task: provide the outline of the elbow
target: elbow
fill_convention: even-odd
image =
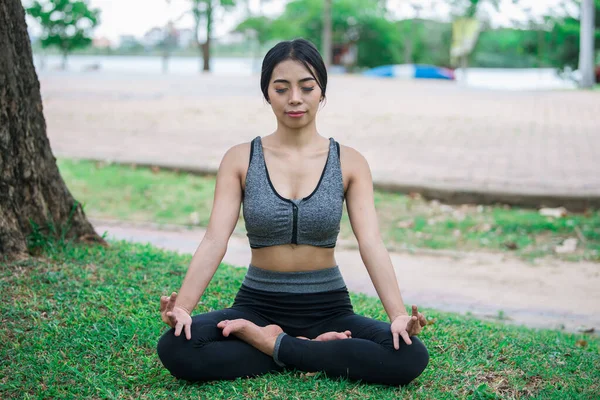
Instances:
[[[374,235],[358,239],[358,247],[360,253],[367,252],[371,252],[383,249],[386,249],[385,245],[381,236],[377,234],[378,235]]]

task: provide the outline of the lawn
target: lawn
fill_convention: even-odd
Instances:
[[[424,200],[419,197],[377,191],[374,196],[383,238],[390,250],[411,251],[422,249],[445,249],[467,251],[496,251],[509,252],[526,259],[549,256],[570,260],[587,260],[600,261],[600,210],[591,210],[578,214],[570,213],[560,218],[543,216],[536,210],[504,206],[486,206],[470,205],[452,206]],[[207,226],[213,199],[215,179],[211,176],[203,176],[122,165],[109,165],[93,162],[61,159],[58,163],[62,176],[75,197],[84,204],[86,213],[91,217],[195,226]],[[578,247],[573,253],[556,255],[555,248],[568,238],[578,239]],[[347,239],[353,237],[348,217],[344,212],[340,238]],[[243,222],[240,218],[236,232],[244,234]]]
[[[310,376],[294,371],[235,381],[193,384],[178,381],[162,368],[155,352],[156,341],[166,327],[158,315],[159,296],[178,289],[191,257],[163,251],[147,246],[116,242],[108,248],[80,246],[50,242],[39,236],[30,242],[36,249],[37,257],[11,264],[0,263],[0,310],[2,317],[0,328],[0,394],[3,399],[54,398],[116,398],[149,399],[168,398],[363,399],[523,398],[592,399],[600,392],[600,341],[597,337],[544,330],[532,330],[499,324],[432,310],[424,310],[430,321],[421,336],[430,351],[431,362],[422,376],[405,388],[379,386],[328,378],[322,374]],[[222,264],[195,312],[204,312],[230,306],[246,270]],[[378,300],[361,295],[351,295],[357,313],[384,320],[385,314]]]

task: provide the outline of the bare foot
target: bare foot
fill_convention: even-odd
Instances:
[[[324,341],[341,340],[351,338],[351,332],[348,330],[344,332],[327,332],[320,335],[313,339],[312,340],[317,341]],[[302,339],[309,340],[311,339],[309,339],[305,337],[299,336],[298,338]]]
[[[240,339],[244,341],[266,354],[272,357],[277,337],[284,331],[279,326],[275,325],[269,325],[265,327],[260,327],[250,321],[243,319],[237,319],[235,320],[225,320],[218,323],[217,327],[223,330],[223,336],[227,337],[232,334]]]

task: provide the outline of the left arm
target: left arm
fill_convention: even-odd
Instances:
[[[365,158],[355,150],[344,146],[343,163],[348,166],[348,187],[346,193],[347,208],[353,232],[357,239],[361,256],[380,299],[390,320],[393,321],[396,317],[407,314],[401,295],[398,283],[391,260],[380,234],[374,202],[372,178],[369,166]]]
[[[343,164],[349,166],[344,172],[348,172],[348,186],[346,192],[346,202],[352,228],[358,242],[360,254],[379,297],[392,324],[391,327],[395,348],[399,349],[399,336],[401,336],[407,344],[412,344],[409,335],[417,335],[426,323],[425,317],[418,311],[416,306],[412,306],[412,316],[408,315],[401,295],[398,283],[389,254],[384,244],[380,234],[374,202],[372,177],[369,166],[365,158],[355,150],[344,146],[344,151],[342,155]]]

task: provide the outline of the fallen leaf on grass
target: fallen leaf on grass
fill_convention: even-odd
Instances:
[[[510,242],[506,242],[503,244],[507,249],[512,250],[516,250],[518,249],[518,245],[515,242],[509,241]]]
[[[586,340],[581,339],[576,341],[576,346],[579,347],[586,347],[588,343]]]

